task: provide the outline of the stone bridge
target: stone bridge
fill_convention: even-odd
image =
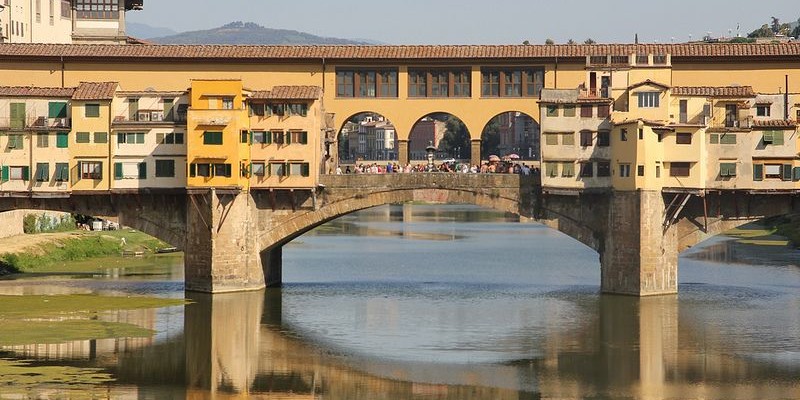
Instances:
[[[0,198],[0,212],[13,209],[39,209],[70,212],[98,216],[117,216],[121,223],[159,238],[185,251],[186,290],[221,293],[281,285],[282,246],[319,225],[355,211],[377,206],[412,201],[471,204],[517,214],[524,220],[537,221],[566,234],[598,252],[601,266],[601,287],[603,292],[638,296],[675,293],[677,289],[677,259],[680,251],[724,230],[767,217],[800,210],[800,200],[795,192],[716,191],[712,192],[671,191],[570,191],[542,188],[537,177],[499,174],[429,174],[351,175],[329,175],[320,177],[320,184],[316,189],[278,190],[198,189],[90,194],[73,193],[57,197],[35,197],[23,193]]]

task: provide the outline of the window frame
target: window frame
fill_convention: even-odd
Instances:
[[[538,97],[544,85],[544,75],[545,71],[544,67],[532,67],[487,67],[481,68],[481,97],[509,97],[513,98],[522,97]]]
[[[660,98],[662,92],[658,91],[641,91],[636,93],[638,102],[638,108],[660,108]]]
[[[691,177],[691,162],[670,162],[670,168],[669,177]]]
[[[100,116],[100,104],[98,103],[86,103],[84,106],[84,117],[87,118],[99,118]]]

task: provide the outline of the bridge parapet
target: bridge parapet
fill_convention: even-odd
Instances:
[[[397,174],[359,174],[337,175],[321,175],[319,182],[326,187],[339,188],[383,188],[399,190],[404,189],[439,188],[472,190],[479,189],[518,189],[522,187],[534,187],[539,180],[532,176],[524,176],[513,174],[470,174],[448,173],[417,173],[409,174],[399,173]]]

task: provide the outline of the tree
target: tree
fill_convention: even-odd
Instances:
[[[773,33],[773,34],[777,34],[780,32],[781,26],[779,18],[777,18],[773,16],[772,18],[771,16],[771,29]]]
[[[765,38],[774,37],[774,32],[770,28],[768,24],[764,24],[758,29],[751,32],[747,35],[750,38]]]
[[[576,44],[576,42],[572,39],[570,38],[567,43],[567,44],[572,45]]]
[[[439,144],[439,151],[445,152],[450,154],[454,157],[462,158],[470,153],[471,149],[470,142],[470,137],[467,128],[460,119],[449,115],[445,121],[447,130]]]
[[[545,44],[547,45],[551,45],[555,44],[554,40],[550,38],[548,38],[545,40]]]
[[[796,38],[800,38],[800,22],[798,22],[798,24],[791,33],[791,37],[792,36]]]
[[[530,45],[530,41],[528,40],[524,40],[522,44],[525,45]]]
[[[596,41],[591,38],[587,38],[584,42],[584,44],[596,44]]]

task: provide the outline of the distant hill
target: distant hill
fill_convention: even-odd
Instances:
[[[161,44],[257,44],[280,45],[308,45],[312,44],[327,45],[362,45],[371,44],[370,42],[317,36],[307,33],[290,30],[267,28],[251,22],[233,22],[218,28],[186,32],[167,36],[147,38],[150,41]]]
[[[132,22],[126,22],[126,33],[130,36],[139,39],[145,39],[173,35],[177,34],[177,31],[163,27],[157,27],[145,24]]]

